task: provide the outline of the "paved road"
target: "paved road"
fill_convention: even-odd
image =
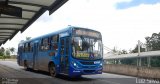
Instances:
[[[0,61],[0,84],[2,83],[3,84],[65,84],[63,83],[68,84],[136,84],[137,78],[133,77],[120,75],[105,73],[98,75],[88,75],[82,76],[82,78],[75,79],[67,77],[67,76],[60,75],[58,78],[54,78],[50,77],[48,73],[47,72],[39,71],[25,71],[23,68],[23,67],[18,66],[16,62],[10,61]],[[142,84],[147,84],[145,83],[144,83]]]

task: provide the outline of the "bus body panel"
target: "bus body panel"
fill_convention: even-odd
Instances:
[[[48,63],[51,59],[51,57],[49,57],[48,53],[50,52],[48,51],[41,51],[43,52],[39,52],[38,55],[38,61],[39,65],[40,65],[38,69],[46,71],[48,71]]]

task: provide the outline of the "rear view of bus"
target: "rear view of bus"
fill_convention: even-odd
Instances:
[[[101,74],[102,72],[102,64],[103,52],[102,37],[100,32],[89,29],[79,28],[73,28],[72,31],[72,40],[71,38],[72,53],[70,59],[70,63],[71,67],[70,65],[69,75],[72,76],[76,77],[77,76],[93,74]]]

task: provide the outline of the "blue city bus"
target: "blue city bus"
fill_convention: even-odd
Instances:
[[[45,35],[25,41],[19,43],[18,48],[18,54],[17,61],[20,66],[24,66],[25,69],[29,69],[46,71],[50,73],[50,75],[54,77],[60,74],[68,75],[70,77],[79,77],[82,75],[102,74],[102,69],[103,69],[102,65],[103,57],[103,53],[102,36],[100,32],[90,29],[71,26],[68,27],[62,30]]]

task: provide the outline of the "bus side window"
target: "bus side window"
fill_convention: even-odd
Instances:
[[[66,49],[66,55],[70,54],[68,53],[69,47],[69,39],[66,39],[66,44],[67,42]]]
[[[23,52],[25,52],[25,44],[23,44]]]
[[[54,35],[56,36],[52,36],[52,42],[57,43],[58,43],[58,35]]]
[[[32,50],[33,46],[32,43],[28,42],[30,43],[25,43],[22,48],[24,49],[22,49],[24,53],[25,52],[32,52],[33,48]]]
[[[44,46],[45,50],[49,50],[49,38],[45,38],[44,41]]]
[[[28,43],[25,43],[25,52],[28,52]]]
[[[49,50],[49,38],[45,38],[43,39],[42,39],[40,47],[40,50],[43,51]]]
[[[46,43],[48,43],[47,48],[48,46],[48,50],[51,50],[51,40],[52,39],[48,38],[48,42]]]
[[[24,52],[24,45],[22,45],[22,52]]]
[[[33,52],[33,44],[35,43],[31,42],[30,45],[30,52]]]
[[[52,49],[54,50],[58,50],[58,35],[55,35],[51,37],[51,41]]]
[[[43,51],[43,46],[44,48],[43,44],[43,40],[42,38],[40,45],[39,44],[40,48],[39,46],[40,51]]]
[[[30,51],[31,46],[29,42],[28,45],[27,51],[30,52]]]
[[[30,44],[31,43],[25,43],[25,52],[30,52],[30,46],[31,48]]]

